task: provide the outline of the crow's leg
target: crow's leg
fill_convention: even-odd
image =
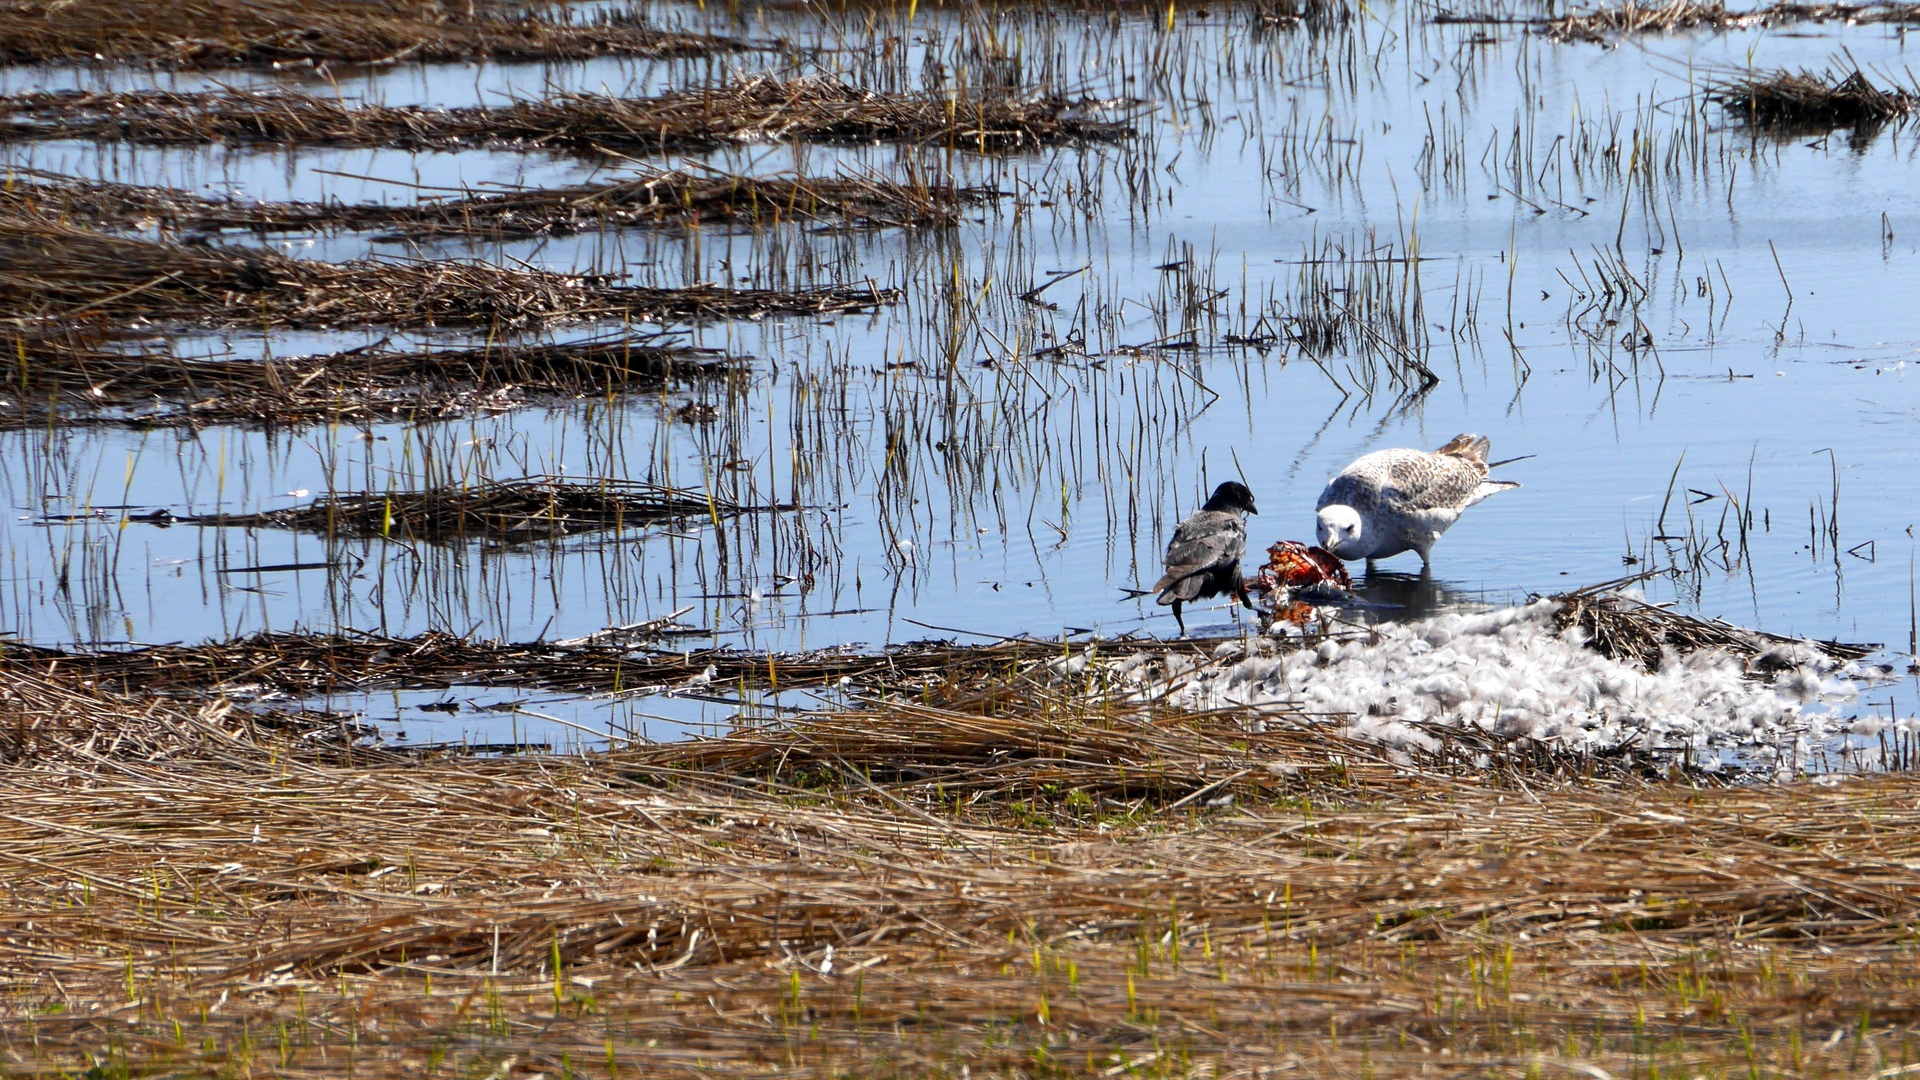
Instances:
[[[1182,615],[1182,608],[1183,602],[1177,599],[1171,602],[1171,607],[1173,615],[1179,628],[1179,636],[1183,638],[1187,636]]]
[[[1258,610],[1255,605],[1251,602],[1247,589],[1244,584],[1237,589],[1235,594],[1242,605],[1249,610]]]

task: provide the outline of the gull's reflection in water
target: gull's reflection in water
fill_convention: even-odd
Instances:
[[[1351,592],[1357,600],[1346,607],[1344,614],[1371,622],[1386,621],[1408,621],[1453,612],[1484,610],[1488,603],[1481,593],[1464,589],[1426,573],[1387,572],[1376,571],[1355,578]]]

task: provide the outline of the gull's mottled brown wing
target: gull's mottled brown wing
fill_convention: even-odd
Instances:
[[[1478,488],[1487,476],[1486,465],[1478,459],[1449,453],[1422,454],[1414,453],[1393,462],[1384,492],[1385,502],[1401,512],[1416,512],[1441,508],[1460,509],[1471,503]]]

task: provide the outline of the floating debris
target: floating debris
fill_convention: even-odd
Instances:
[[[1905,88],[1878,89],[1858,69],[1844,75],[1803,70],[1797,73],[1782,71],[1749,75],[1712,83],[1708,96],[1732,114],[1760,126],[1823,130],[1835,127],[1877,124],[1913,111],[1920,97]]]
[[[330,354],[252,359],[178,357],[161,350],[117,347],[18,332],[0,337],[9,362],[0,381],[0,427],[38,427],[53,423],[145,427],[223,423],[262,427],[403,420],[417,422],[496,412],[587,395],[652,391],[719,379],[743,370],[743,364],[714,350],[693,348],[665,335],[528,344],[501,342],[482,347],[390,349],[384,343]]]
[[[412,204],[313,202],[248,202],[207,198],[172,188],[145,187],[14,168],[14,181],[0,189],[0,214],[61,219],[106,229],[159,228],[175,233],[353,231],[386,231],[379,239],[417,241],[450,237],[499,240],[625,227],[689,226],[710,223],[803,223],[861,228],[940,226],[955,224],[963,210],[1000,196],[998,192],[922,182],[899,182],[865,175],[825,178],[740,176],[709,170],[644,170],[633,176],[599,183],[454,195],[423,195]]]
[[[1132,127],[1107,115],[1131,115],[1139,106],[1130,100],[1072,99],[1047,91],[982,90],[895,94],[858,88],[829,78],[781,79],[758,77],[639,99],[568,93],[506,105],[439,108],[369,104],[281,89],[200,91],[43,91],[0,96],[0,140],[71,139],[168,145],[251,144],[445,150],[491,147],[574,152],[692,152],[745,143],[779,141],[932,143],[961,150],[1010,151],[1081,141],[1113,141],[1133,135]]]
[[[255,330],[276,328],[484,326],[519,329],[553,322],[693,320],[801,314],[826,315],[865,311],[898,298],[897,289],[833,285],[804,289],[735,289],[706,284],[675,288],[616,285],[608,275],[559,273],[463,261],[374,259],[337,263],[297,259],[261,249],[140,239],[78,228],[43,218],[0,217],[0,302],[16,325],[141,321],[154,325],[244,326]]]
[[[658,30],[623,12],[580,21],[552,17],[565,8],[407,0],[205,0],[163,8],[142,0],[72,3],[65,0],[5,0],[0,3],[0,61],[11,64],[129,64],[175,69],[234,67],[299,68],[332,64],[377,65],[463,61],[564,61],[613,56],[653,59],[715,55],[757,47],[739,39]]]
[[[323,534],[330,539],[384,538],[441,543],[483,539],[511,544],[557,539],[574,534],[692,518],[713,520],[742,514],[791,510],[791,505],[740,505],[701,491],[612,479],[588,481],[558,477],[534,477],[416,491],[398,491],[326,496],[306,506],[245,514],[175,515],[167,523],[200,526],[284,529]]]

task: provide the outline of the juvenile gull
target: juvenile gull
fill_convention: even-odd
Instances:
[[[1432,547],[1465,509],[1501,490],[1520,487],[1518,483],[1488,479],[1488,438],[1462,433],[1431,454],[1411,449],[1387,449],[1358,458],[1330,481],[1317,501],[1319,545],[1343,560],[1366,559],[1370,570],[1374,561],[1410,550],[1418,552],[1426,568]]]
[[[1170,605],[1182,637],[1186,635],[1181,607],[1185,602],[1230,593],[1251,611],[1254,607],[1247,595],[1240,566],[1246,540],[1245,513],[1257,513],[1250,490],[1240,482],[1230,481],[1220,484],[1202,508],[1183,520],[1175,531],[1164,556],[1165,574],[1148,590],[1158,592],[1157,604]]]

